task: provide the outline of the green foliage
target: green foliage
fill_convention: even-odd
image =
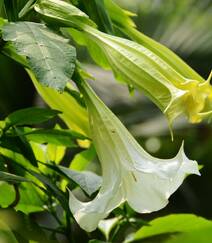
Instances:
[[[26,178],[19,176],[9,173],[0,171],[0,181],[2,181],[9,182],[13,184],[23,182],[30,182],[30,180]]]
[[[77,147],[77,142],[74,140],[79,139],[81,139],[82,140],[87,138],[75,132],[71,132],[70,130],[48,129],[35,129],[37,130],[28,131],[25,133],[23,133],[27,140],[42,144],[46,143],[51,144],[53,144],[59,146],[73,147]]]
[[[0,154],[6,158],[7,159],[9,159],[13,164],[14,162],[23,167],[28,169],[29,168],[33,168],[31,162],[23,155],[18,147],[13,143],[12,145],[10,144],[1,143],[0,150]]]
[[[0,199],[0,203],[1,207],[7,207],[14,201],[15,197],[15,191],[13,186],[5,182],[1,181],[0,182],[0,195],[1,195]]]
[[[34,125],[43,122],[47,121],[60,113],[60,111],[53,110],[40,108],[38,107],[35,107],[31,108],[27,108],[22,110],[16,111],[12,113],[5,119],[6,127],[5,129],[11,126],[28,125]]]
[[[0,14],[2,11],[3,6],[4,8],[4,0],[1,0],[0,3]]]
[[[34,222],[28,217],[24,214],[19,212],[17,213],[13,210],[7,209],[3,209],[5,210],[0,210],[0,214],[1,220],[4,222],[5,228],[2,229],[6,229],[11,232],[14,236],[15,241],[11,241],[11,240],[5,242],[11,243],[16,242],[44,242],[50,243],[50,242],[46,236],[45,232]],[[56,242],[58,241],[54,241],[52,242]]]
[[[18,4],[17,0],[13,0],[9,1],[4,1],[4,5],[6,10],[6,13],[9,21],[16,21],[18,18]]]
[[[80,133],[84,135],[89,135],[89,129],[87,112],[85,108],[80,105],[74,97],[70,94],[70,90],[74,90],[73,89],[71,85],[66,86],[66,87],[65,91],[61,94],[54,90],[48,87],[45,87],[41,85],[40,84],[35,77],[32,72],[29,72],[29,74],[35,87],[40,95],[45,101],[52,109],[60,110],[61,112],[60,116],[69,128]],[[70,111],[71,108],[71,113]]]
[[[44,184],[43,185],[47,188],[47,191],[46,191],[49,195],[53,195],[60,203],[61,205],[68,214],[69,212],[68,201],[64,194],[62,192],[53,182],[53,181],[46,176],[40,173],[35,172],[31,170],[29,170],[29,173],[35,177],[40,181]]]
[[[199,217],[194,215],[184,214],[173,215],[175,214],[155,219],[149,222],[149,226],[143,226],[140,230],[136,232],[134,238],[136,241],[143,240],[142,242],[148,242],[148,238],[151,239],[151,242],[165,242],[169,243],[180,242],[188,242],[186,243],[201,242],[206,243],[212,241],[212,235],[211,231],[212,227],[212,222],[201,217]]]
[[[212,221],[190,214],[173,214],[148,221],[146,216],[137,214],[125,201],[126,191],[133,192],[136,187],[142,190],[138,184],[137,174],[140,169],[139,145],[134,144],[129,136],[124,137],[125,128],[121,126],[120,131],[112,128],[117,121],[112,115],[108,116],[109,109],[95,96],[95,102],[88,99],[86,91],[82,88],[87,79],[94,79],[81,66],[77,58],[75,42],[86,47],[90,55],[99,66],[113,71],[117,80],[128,85],[130,91],[136,89],[141,90],[165,113],[173,120],[182,112],[189,117],[191,122],[199,122],[212,114],[212,89],[210,83],[210,77],[206,80],[168,48],[137,30],[136,25],[132,19],[136,14],[123,9],[116,3],[111,0],[0,0],[0,31],[1,79],[13,79],[17,86],[13,86],[11,80],[1,85],[2,95],[5,89],[11,90],[10,95],[6,93],[0,101],[0,111],[5,119],[0,121],[0,243],[24,243],[43,242],[48,243],[67,242],[88,242],[92,243],[127,242],[207,243],[212,241]],[[170,22],[170,26],[167,30],[159,28],[158,34],[169,45],[191,53],[197,49],[210,50],[208,40],[211,35],[211,30],[204,36],[207,29],[204,25],[209,17],[211,7],[204,13],[205,5],[197,10],[192,9],[190,14],[188,10],[196,0],[186,2],[178,1],[176,9],[170,10],[174,1],[164,1],[159,4],[143,1],[141,10],[144,15],[148,8],[163,16],[164,20]],[[38,93],[49,108],[31,107],[14,111],[9,114],[5,98],[17,100],[16,89],[19,85],[26,92],[15,76],[17,70],[10,67],[18,67],[28,76]],[[151,194],[163,201],[162,188],[157,189],[157,173],[162,168],[158,167],[155,176],[147,183],[145,198]],[[86,230],[95,222],[98,227],[93,233],[87,233],[76,224],[88,216]],[[149,155],[143,151],[145,157],[144,166],[146,170],[141,180],[141,184],[149,174]],[[177,157],[182,164],[185,159],[185,153],[179,153]],[[105,157],[104,165],[100,168],[98,157],[100,161]],[[11,74],[5,76],[3,70],[8,69]],[[183,17],[187,20],[181,26],[180,21]],[[198,157],[198,152],[194,150],[194,157]],[[93,102],[92,115],[89,108]],[[95,206],[92,202],[102,200]],[[128,201],[137,196],[132,194]],[[6,63],[7,58],[13,64]],[[166,189],[166,201],[169,194]],[[136,162],[136,169],[131,165]],[[210,151],[211,142],[207,145]],[[74,199],[76,195],[81,201]],[[189,29],[186,35],[184,29]],[[103,177],[99,176],[101,169]],[[98,220],[109,216],[108,219]],[[108,151],[104,155],[101,151]],[[198,40],[201,35],[205,37]],[[193,198],[191,193],[187,196]]]
[[[44,209],[44,205],[45,197],[37,187],[31,183],[21,183],[19,187],[20,196],[20,200],[15,209],[22,212],[26,214],[34,213],[35,212],[42,212]]]
[[[105,4],[103,0],[96,0],[92,1],[80,0],[78,3],[83,11],[85,11],[96,24],[98,25],[99,29],[105,32],[113,34],[113,28],[112,23],[109,17],[106,9]]]
[[[96,154],[95,150],[93,146],[89,146],[91,147],[89,148],[88,149],[77,154],[73,159],[71,163],[70,168],[74,170],[81,171],[85,170],[89,163],[95,158]]]
[[[15,237],[11,230],[4,222],[0,221],[0,241],[4,243],[18,243],[18,242]]]
[[[56,34],[45,27],[45,25],[29,22],[20,22],[18,23],[9,23],[3,27],[3,39],[6,41],[11,41],[16,50],[19,55],[26,57],[28,65],[33,71],[38,79],[43,85],[51,87],[56,89],[60,91],[63,91],[67,83],[70,79],[74,71],[75,65],[76,55],[75,48],[68,44],[68,40]]]

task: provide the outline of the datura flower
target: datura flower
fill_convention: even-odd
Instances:
[[[184,179],[189,174],[195,174],[199,175],[198,166],[196,162],[188,159],[185,154],[182,147],[175,158],[164,160],[153,157],[144,151],[120,121],[104,104],[96,95],[86,82],[82,82],[80,89],[84,96],[87,106],[89,114],[89,119],[92,137],[102,168],[102,175],[103,179],[101,187],[97,195],[92,201],[86,202],[82,202],[77,199],[71,191],[69,205],[74,217],[80,226],[85,230],[89,232],[95,230],[98,225],[99,221],[108,216],[110,212],[121,204],[126,201],[136,212],[143,213],[148,213],[159,210],[167,205],[169,196],[180,186]]]
[[[196,79],[185,76],[175,68],[167,62],[159,52],[155,52],[144,46],[132,41],[122,38],[106,34],[97,30],[90,26],[84,25],[84,37],[87,38],[87,45],[91,53],[95,49],[94,45],[99,49],[96,55],[100,55],[102,52],[101,60],[95,58],[99,64],[106,68],[108,62],[108,67],[112,69],[117,79],[118,80],[136,88],[141,91],[153,101],[162,111],[168,118],[171,125],[173,120],[181,114],[185,114],[188,118],[190,122],[195,123],[202,121],[205,118],[212,118],[212,87],[210,84],[210,76],[207,81],[198,75],[195,75]],[[74,35],[78,32],[74,30],[70,32]]]
[[[153,101],[162,111],[168,118],[170,124],[172,124],[173,120],[181,114],[185,114],[188,118],[190,122],[195,123],[199,122],[205,118],[212,118],[212,88],[210,84],[210,78],[205,80],[193,70],[190,68],[170,51],[143,35],[138,33],[134,28],[134,24],[129,17],[126,23],[126,12],[121,11],[111,0],[105,0],[105,5],[112,20],[120,26],[123,31],[138,43],[122,38],[106,34],[96,29],[94,24],[86,14],[69,3],[57,0],[38,0],[35,5],[35,10],[46,17],[55,20],[63,27],[69,26],[75,29],[68,29],[68,31],[79,44],[86,45],[95,61],[104,68],[108,69],[112,69],[117,79],[118,80],[136,88],[141,91]],[[131,27],[123,28],[122,24]]]

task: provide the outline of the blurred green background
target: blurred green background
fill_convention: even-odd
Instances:
[[[212,212],[211,208],[212,202],[212,124],[203,123],[198,125],[189,125],[185,119],[181,118],[176,121],[174,127],[174,141],[171,142],[170,135],[167,122],[159,110],[141,94],[129,95],[127,88],[116,83],[113,77],[112,73],[103,70],[95,66],[84,48],[78,48],[78,57],[89,72],[93,74],[96,80],[91,82],[94,88],[99,95],[121,119],[146,150],[156,156],[163,158],[170,158],[176,154],[183,140],[185,141],[185,151],[189,158],[197,160],[203,167],[201,170],[202,177],[190,176],[175,194],[171,197],[169,205],[164,209],[156,213],[142,216],[143,218],[148,219],[161,215],[172,213],[194,213],[208,218],[212,218]],[[206,79],[209,75],[211,66],[212,54],[212,4],[210,0],[136,0],[132,1],[128,0],[119,0],[118,3],[125,8],[137,13],[137,15],[134,19],[138,27],[141,31],[167,46],[173,50]],[[9,113],[17,109],[34,105],[44,105],[36,93],[30,80],[24,70],[17,64],[0,54],[0,118],[5,117]]]

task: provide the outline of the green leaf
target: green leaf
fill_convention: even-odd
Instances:
[[[15,237],[11,230],[10,229],[5,223],[0,220],[0,242],[5,243],[18,243],[18,242]]]
[[[80,171],[85,170],[88,164],[95,158],[96,154],[96,152],[94,146],[91,145],[90,148],[81,152],[76,155],[75,156],[71,163],[70,168],[74,170]]]
[[[32,168],[30,169],[35,169],[35,167],[31,165],[30,161],[25,158],[20,152],[21,151],[16,151],[16,148],[13,148],[13,146],[8,147],[7,145],[3,144],[1,144],[0,151],[0,155],[1,155],[15,162],[20,165],[24,168],[27,169]]]
[[[9,173],[1,171],[0,172],[0,181],[3,181],[8,182],[14,184],[22,182],[32,182],[29,179],[19,176]]]
[[[94,173],[89,171],[85,171],[81,172],[72,170],[68,168],[62,166],[58,166],[59,170],[63,172],[67,177],[76,183],[90,196],[100,188],[102,182],[102,178]]]
[[[47,104],[53,109],[60,110],[62,113],[59,115],[69,128],[80,133],[84,135],[89,135],[89,126],[87,110],[78,103],[74,97],[70,94],[69,90],[74,88],[69,83],[65,90],[62,94],[48,87],[45,87],[40,84],[36,79],[32,72],[28,70],[27,70],[30,77],[38,92]]]
[[[24,134],[24,135],[28,140],[39,143],[48,143],[60,146],[73,147],[77,147],[76,139],[86,139],[86,137],[76,133],[72,132],[69,130],[64,130],[66,129],[61,130],[57,129],[40,129]]]
[[[21,135],[21,128],[17,127],[16,126],[13,130],[14,134],[15,132],[16,137],[13,139],[20,150],[20,151],[25,157],[26,158],[31,162],[31,164],[37,167],[37,161],[34,154],[30,144],[29,143],[24,136]],[[5,139],[6,140],[10,139],[10,140],[12,139],[6,136]]]
[[[211,226],[209,227],[205,227],[195,230],[194,231],[181,234],[178,234],[173,236],[168,240],[165,242],[170,243],[180,243],[184,242],[189,243],[208,243],[212,241],[212,228]]]
[[[0,0],[0,15],[2,10],[2,9],[4,5],[4,0]],[[0,23],[1,21],[2,17],[1,19],[0,17]]]
[[[4,23],[4,19],[2,19],[6,17],[5,14],[6,16],[4,5],[4,0],[0,0],[0,17],[1,15],[0,20],[0,28]]]
[[[46,86],[48,86],[60,91],[63,91],[67,83],[71,78],[75,68],[76,54],[75,48],[68,44],[68,40],[56,34],[47,28],[45,25],[36,23],[28,22],[20,22],[16,23],[9,23],[3,26],[2,30],[3,36],[4,41],[11,41],[17,52],[20,56],[25,56],[28,62],[29,66],[35,74],[40,83]]]
[[[59,114],[60,112],[58,111],[45,108],[33,107],[30,108],[22,109],[14,112],[9,115],[8,116],[5,120],[7,128],[11,126],[20,125],[32,125],[41,123],[47,121],[52,118]]]
[[[190,243],[200,242],[203,243],[207,243],[212,241],[212,221],[207,220],[201,217],[196,216],[191,214],[175,214],[155,219],[149,222],[149,226],[143,226],[140,230],[135,233],[134,240],[143,240],[148,239],[150,236],[152,241],[156,237],[156,243],[159,236],[164,236],[162,242],[171,243],[179,243],[183,242]]]
[[[7,42],[2,46],[2,50],[1,50],[4,55],[12,59],[16,62],[20,64],[24,67],[28,67],[29,69],[29,66],[25,57],[23,56],[18,55],[14,47],[11,42]],[[0,26],[1,28],[1,24],[0,22]]]
[[[4,129],[6,124],[5,121],[0,121],[0,137],[3,133],[3,129]]]
[[[39,168],[42,172],[46,173],[47,169],[46,165],[50,162],[54,162],[55,164],[59,164],[63,158],[65,154],[66,150],[66,147],[62,146],[58,146],[53,144],[49,144],[45,145],[36,143],[31,141],[30,143],[37,160],[37,161],[41,162],[39,164]],[[49,174],[49,169],[48,172]],[[42,164],[43,163],[45,164]]]
[[[47,147],[47,152],[46,150],[47,156],[49,161],[54,161],[54,163],[58,164],[63,158],[65,154],[66,148],[63,146],[57,146],[52,144],[48,144]]]
[[[8,0],[4,1],[4,4],[8,20],[11,21],[17,21],[18,19],[18,9],[17,0],[13,0],[7,1]]]
[[[46,176],[30,170],[29,173],[34,176],[43,183],[48,190],[46,191],[49,193],[53,195],[60,203],[63,208],[68,212],[69,212],[69,208],[68,201],[65,195],[55,184],[55,183]]]
[[[104,32],[111,33],[112,35],[113,31],[113,28],[112,23],[107,12],[107,10],[105,7],[104,0],[97,0],[89,1],[85,0],[81,0],[79,1],[80,7],[81,9],[88,14],[91,19],[98,25],[98,29]]]
[[[44,202],[42,200],[42,196],[39,192],[39,189],[34,186],[33,184],[29,183],[22,183],[19,187],[20,199],[18,204],[15,208],[15,209],[24,213],[27,214],[34,212],[39,212],[44,210],[43,206]]]
[[[0,217],[4,223],[8,225],[13,231],[17,238],[19,243],[23,243],[28,242],[32,240],[35,242],[40,242],[50,243],[41,227],[34,221],[31,220],[31,218],[24,214],[20,212],[21,211],[17,212],[14,210],[4,210],[0,211]],[[14,243],[11,241],[7,241],[3,243]]]
[[[14,201],[15,197],[15,191],[13,186],[5,182],[1,181],[0,184],[0,207],[6,208],[7,207]]]
[[[29,213],[36,212],[44,210],[43,207],[43,202],[41,199],[41,194],[39,194],[39,189],[35,187],[32,183],[27,183],[32,181],[29,180],[29,179],[4,172],[0,172],[0,180],[6,181],[13,184],[17,183],[21,183],[19,186],[20,199],[18,204],[15,209],[23,212],[27,214]],[[13,202],[15,198],[15,194],[14,187],[11,185],[7,183],[3,182],[0,181],[0,206],[2,207],[6,207],[12,203]]]

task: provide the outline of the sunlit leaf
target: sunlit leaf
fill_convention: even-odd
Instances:
[[[86,169],[87,165],[94,159],[96,155],[96,150],[95,152],[94,146],[91,146],[90,148],[79,153],[75,155],[75,156],[70,165],[70,168],[74,170],[81,171],[85,169]]]
[[[6,126],[7,127],[18,125],[32,125],[41,123],[47,121],[60,113],[60,111],[53,110],[45,108],[33,107],[29,108],[27,108],[19,110],[16,111],[7,116],[6,120],[5,118]]]
[[[210,242],[212,239],[212,222],[206,219],[190,214],[177,214],[162,217],[161,218],[157,218],[149,222],[149,226],[144,226],[138,231],[136,233],[134,237],[135,240],[147,240],[143,242],[148,242],[150,236],[153,241],[155,236],[156,237],[162,236],[164,234],[163,242],[170,243],[176,243],[180,242],[193,243],[199,242],[206,243]],[[161,242],[157,241],[157,237],[155,242]]]
[[[43,203],[42,198],[37,188],[35,188],[35,186],[29,183],[23,183],[19,186],[20,198],[18,205],[15,208],[20,211],[26,214],[34,212],[39,212],[44,210],[43,206],[44,202]]]
[[[35,177],[41,182],[42,182],[47,189],[47,192],[52,194],[60,203],[63,208],[68,212],[69,210],[68,204],[68,200],[67,199],[63,193],[54,183],[54,182],[45,175],[35,172],[30,170],[29,173]]]
[[[47,156],[50,161],[54,161],[57,164],[62,160],[65,154],[65,152],[66,148],[63,146],[59,146],[51,144],[48,144],[47,147],[47,151],[46,149]]]
[[[71,89],[69,84],[66,89],[62,94],[48,87],[43,87],[36,79],[32,72],[28,71],[30,77],[38,92],[45,102],[53,109],[54,109],[58,110],[62,112],[59,116],[60,116],[70,129],[88,136],[89,132],[88,117],[86,109],[79,104],[74,97],[70,94],[69,90]]]
[[[0,182],[0,206],[4,208],[9,206],[14,200],[15,198],[15,191],[13,186],[5,182],[1,181]]]
[[[58,129],[38,129],[24,134],[25,137],[30,141],[36,142],[39,143],[48,143],[60,146],[73,147],[77,147],[76,139],[85,139],[87,138],[79,134],[69,131],[71,130],[67,130],[63,129],[64,130]]]
[[[15,162],[23,167],[27,169],[30,168],[34,170],[35,168],[35,167],[31,165],[30,161],[25,158],[20,152],[21,151],[16,151],[16,148],[11,147],[6,145],[6,146],[1,144],[0,149],[0,154],[4,156],[5,158],[10,160],[11,161]]]
[[[15,142],[18,147],[23,155],[31,162],[31,164],[37,167],[37,162],[34,154],[30,144],[24,136],[22,136],[21,132],[21,128],[17,127],[16,126],[13,130],[16,136],[14,139]],[[6,140],[9,138],[5,137],[5,141]]]
[[[75,48],[68,44],[68,40],[56,34],[48,29],[45,25],[31,22],[19,22],[17,23],[11,23],[4,25],[2,30],[3,34],[3,39],[6,41],[11,41],[16,50],[19,55],[26,57],[29,66],[35,74],[40,83],[58,90],[63,91],[65,87],[67,82],[70,80],[75,68],[75,64],[76,56]]]

